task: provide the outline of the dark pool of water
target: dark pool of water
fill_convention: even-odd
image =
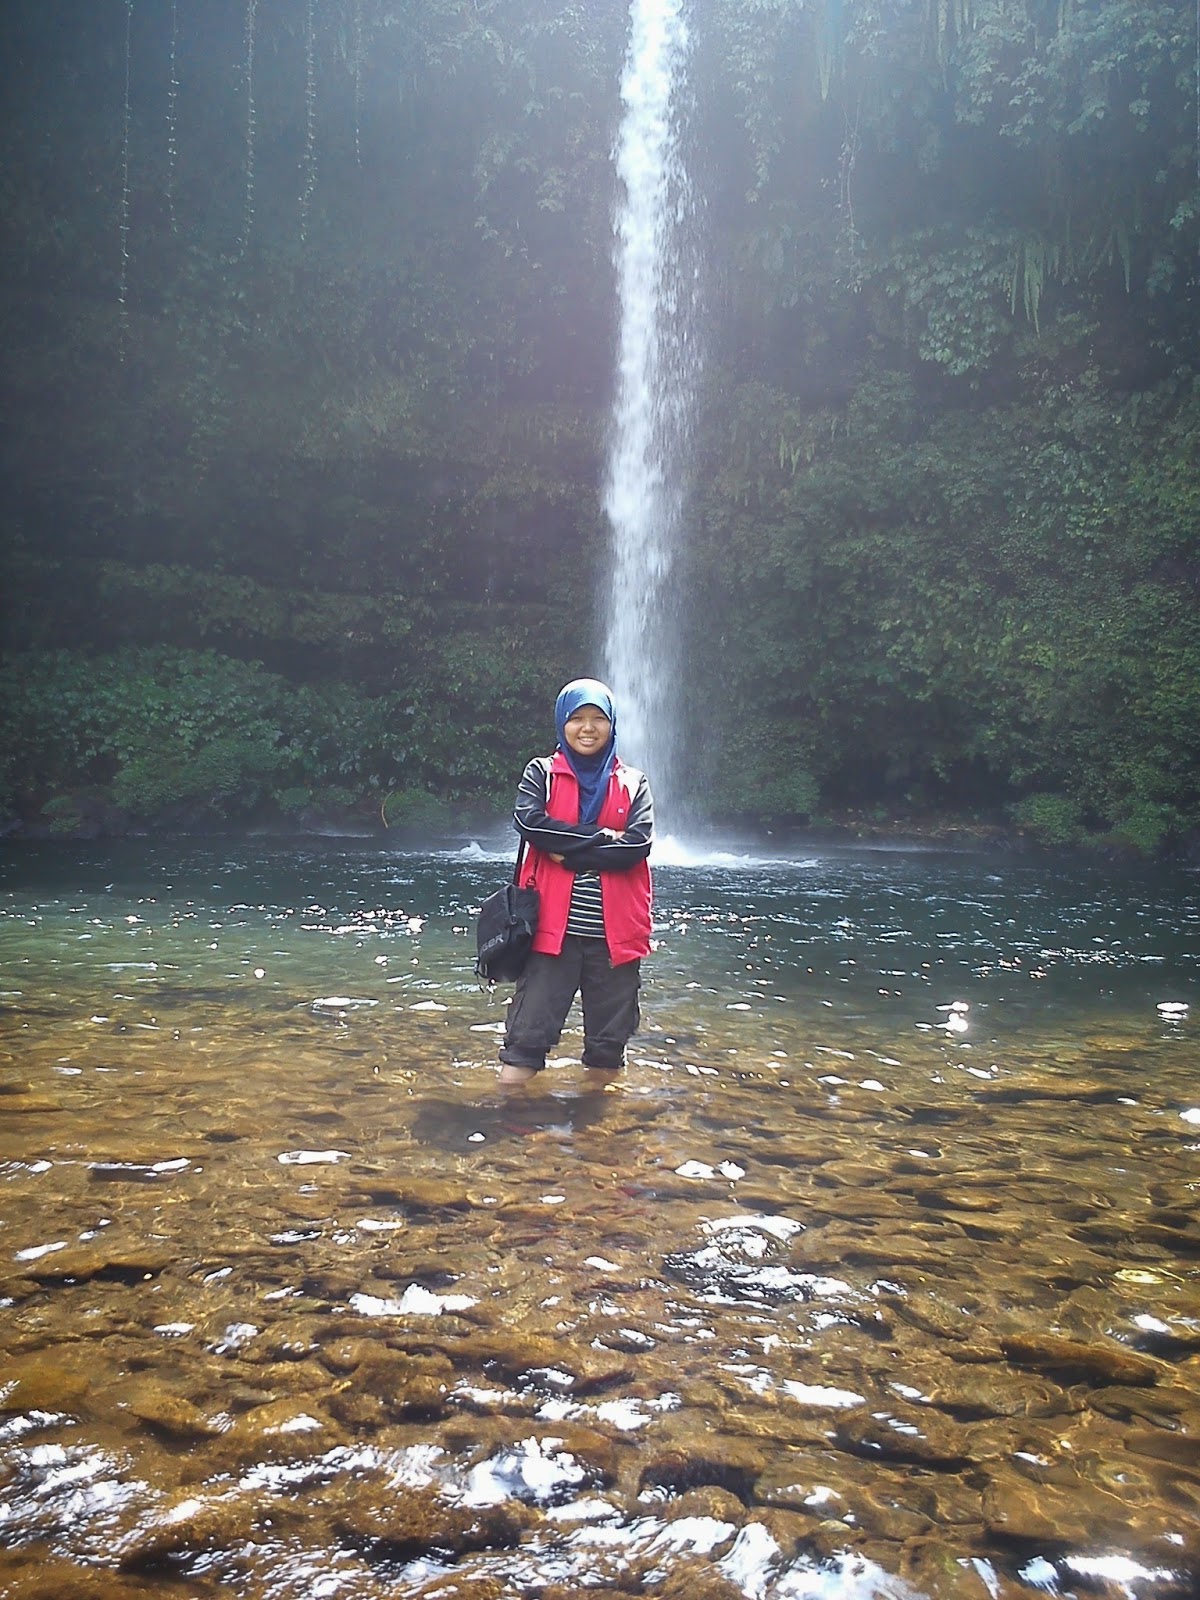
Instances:
[[[389,853],[362,843],[184,842],[10,850],[0,873],[0,1593],[273,1597],[648,1594],[727,1597],[1189,1596],[1200,1587],[1200,1103],[1195,1026],[1200,898],[1196,873],[1059,865],[940,852],[825,852],[784,862],[732,855],[657,866],[658,951],[646,964],[643,1025],[622,1082],[603,1091],[583,1081],[576,1030],[531,1089],[502,1093],[493,1066],[502,1010],[471,978],[473,908],[505,871],[501,852]]]

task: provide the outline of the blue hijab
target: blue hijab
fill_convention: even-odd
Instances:
[[[615,712],[611,693],[607,686],[597,680],[583,678],[570,682],[559,693],[555,706],[555,722],[558,739],[557,747],[569,764],[578,782],[580,806],[579,822],[592,824],[597,822],[606,793],[609,776],[616,763],[615,737],[616,733]],[[569,748],[565,735],[565,724],[572,714],[584,705],[597,706],[611,720],[612,727],[608,744],[601,752],[584,758]]]

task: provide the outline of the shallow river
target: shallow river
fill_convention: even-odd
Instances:
[[[603,1089],[584,1081],[575,1031],[532,1087],[501,1091],[493,1064],[502,1011],[471,979],[472,911],[505,871],[488,851],[393,854],[369,844],[182,843],[10,850],[0,869],[0,1595],[486,1600],[643,1594],[716,1600],[996,1600],[1035,1595],[1182,1597],[1200,1593],[1200,875],[1068,866],[966,854],[870,852],[656,867],[660,950],[646,963],[642,1029],[621,1082]]]

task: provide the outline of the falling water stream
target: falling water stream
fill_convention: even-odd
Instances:
[[[672,580],[686,499],[685,445],[693,398],[695,355],[686,267],[688,188],[679,153],[680,99],[689,38],[680,0],[632,0],[630,45],[622,82],[623,116],[615,155],[622,194],[616,226],[616,265],[620,320],[617,384],[604,506],[612,530],[614,572],[605,666],[619,706],[621,749],[630,760],[651,770],[661,815],[673,813],[675,798],[672,708],[678,704],[677,594]]]
[[[0,859],[0,1593],[8,1599],[487,1600],[644,1594],[679,1600],[1186,1600],[1200,1581],[1200,1098],[1196,1070],[1200,888],[1195,872],[1071,865],[954,853],[815,850],[789,858],[737,853],[658,869],[657,952],[647,961],[642,1026],[621,1082],[602,1090],[584,1080],[576,1021],[533,1087],[501,1091],[494,1056],[503,1011],[471,979],[472,911],[505,868],[507,843],[405,855],[367,842],[173,841],[15,849]]]

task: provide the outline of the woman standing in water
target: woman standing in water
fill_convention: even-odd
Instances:
[[[557,1044],[574,997],[580,994],[584,1026],[583,1066],[608,1075],[623,1068],[625,1046],[639,1024],[640,961],[650,950],[651,877],[647,863],[653,835],[653,803],[645,774],[621,762],[616,755],[616,719],[610,690],[597,680],[579,679],[564,686],[555,704],[556,751],[528,763],[519,786],[513,822],[528,848],[519,881],[539,889],[541,914],[532,952],[509,1009],[501,1058],[501,1083],[523,1083],[544,1067],[547,1052]]]

